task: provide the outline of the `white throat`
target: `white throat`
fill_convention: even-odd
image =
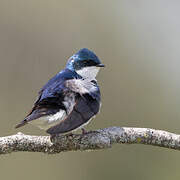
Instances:
[[[85,79],[93,79],[91,80],[95,79],[95,78],[98,73],[100,69],[100,67],[92,66],[90,67],[85,67],[81,69],[76,71],[77,73]]]

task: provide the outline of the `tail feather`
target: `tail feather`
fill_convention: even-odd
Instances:
[[[27,124],[27,120],[26,119],[20,122],[20,123],[15,126],[15,128],[18,128],[23,126]]]

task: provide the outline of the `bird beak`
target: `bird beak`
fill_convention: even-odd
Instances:
[[[100,64],[96,65],[96,67],[105,67],[105,65],[103,64]]]

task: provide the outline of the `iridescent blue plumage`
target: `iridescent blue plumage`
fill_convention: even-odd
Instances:
[[[69,59],[65,69],[60,72],[47,82],[40,91],[38,98],[34,104],[34,106],[31,111],[22,122],[15,127],[20,127],[28,123],[32,123],[42,129],[45,129],[47,133],[51,134],[55,134],[68,132],[78,128],[85,124],[94,116],[98,113],[100,106],[100,91],[96,81],[95,77],[100,67],[104,67],[103,66],[97,56],[92,52],[84,48],[78,52]],[[84,69],[86,75],[89,74],[88,76],[84,76]]]
[[[42,94],[41,96],[41,100],[49,97],[53,97],[55,93],[61,93],[62,91],[65,87],[64,88],[64,84],[63,82],[67,80],[74,79],[79,79],[83,78],[74,71],[72,71],[66,68],[67,69],[65,69],[61,71],[57,74],[51,79],[49,80],[47,84],[45,84],[43,88],[41,90]]]
[[[85,62],[87,61],[92,62],[95,66],[97,63],[97,65],[99,64],[100,66],[101,63],[98,57],[91,51],[86,48],[82,48],[84,49],[81,49],[69,59],[66,66],[67,68],[73,70],[73,72],[75,67],[73,66],[77,63],[78,65],[78,63],[83,63],[83,61]],[[82,66],[82,64],[81,64],[80,69]]]

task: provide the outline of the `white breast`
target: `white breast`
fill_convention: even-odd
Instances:
[[[79,75],[86,79],[87,78],[92,80],[95,79],[95,76],[96,78],[98,71],[99,73],[100,67],[92,66],[90,67],[85,67],[81,69],[76,71]]]
[[[74,92],[82,94],[80,95],[84,94],[95,91],[97,91],[97,89],[98,87],[94,85],[96,84],[92,83],[90,79],[73,79],[71,80],[66,81],[66,87],[67,87],[73,91]]]

